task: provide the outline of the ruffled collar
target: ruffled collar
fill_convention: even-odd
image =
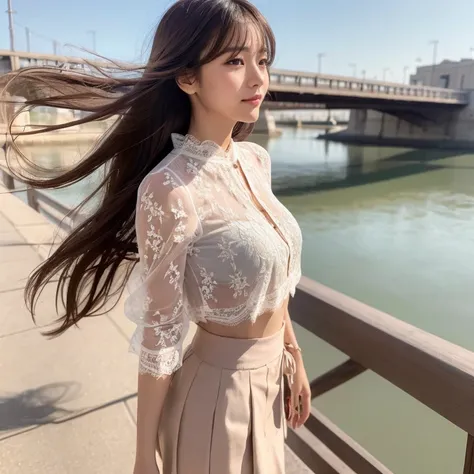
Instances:
[[[237,160],[234,141],[231,139],[228,150],[225,150],[213,141],[209,140],[200,141],[190,134],[183,135],[178,133],[172,133],[171,138],[174,148],[184,154],[191,157],[207,161],[212,160],[224,161],[231,164],[235,163]]]

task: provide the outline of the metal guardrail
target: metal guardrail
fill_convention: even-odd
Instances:
[[[270,91],[273,87],[296,87],[302,91],[312,89],[330,91],[334,94],[346,92],[411,99],[421,99],[451,103],[467,104],[469,94],[463,91],[418,85],[409,85],[382,81],[366,80],[353,77],[314,73],[271,68],[270,73]],[[88,63],[101,68],[110,69],[113,63],[91,59],[86,59],[61,55],[42,54],[23,52],[12,52],[8,50],[0,50],[0,57],[10,57],[12,62],[12,69],[22,68],[21,61],[26,59],[31,65],[60,66],[67,68],[85,68]],[[134,68],[132,64],[121,62],[116,62],[123,68]]]
[[[25,192],[28,205],[38,212],[40,212],[66,232],[70,232],[73,228],[74,224],[74,220],[70,217],[71,209],[45,193],[41,191],[28,186],[19,188],[15,188],[15,180],[6,167],[0,165],[0,174],[1,180],[9,192],[16,193]]]
[[[279,86],[283,88],[290,87],[294,87],[302,90],[319,90],[330,91],[334,94],[345,92],[364,94],[370,95],[373,94],[409,99],[423,99],[435,101],[446,101],[452,103],[467,104],[468,100],[469,94],[463,91],[426,86],[416,85],[409,85],[379,81],[364,80],[351,77],[292,71],[280,69],[271,69],[270,74],[271,83],[270,88]]]

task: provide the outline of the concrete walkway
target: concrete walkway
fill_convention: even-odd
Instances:
[[[123,301],[105,316],[91,318],[57,338],[48,340],[39,333],[57,317],[54,307],[55,286],[50,284],[44,291],[37,308],[37,327],[33,322],[23,302],[23,290],[28,275],[48,254],[54,242],[58,242],[55,228],[41,215],[37,213],[0,185],[0,474],[132,474],[135,443],[137,357],[128,353],[128,341],[134,326],[123,316]],[[287,474],[309,473],[288,449],[287,449]]]

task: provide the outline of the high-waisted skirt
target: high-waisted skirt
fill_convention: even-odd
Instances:
[[[182,367],[173,374],[169,390],[164,403],[160,422],[158,440],[158,450],[162,474],[281,474],[285,473],[284,454],[284,443],[287,430],[283,402],[283,376],[287,369],[289,353],[284,348],[284,324],[280,331],[268,337],[253,339],[240,339],[218,336],[210,333],[198,326],[193,342],[185,354]]]

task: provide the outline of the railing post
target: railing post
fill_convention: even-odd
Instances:
[[[13,190],[14,188],[14,181],[13,177],[4,171],[2,170],[0,170],[0,171],[2,174],[2,180],[5,186],[8,190]]]
[[[28,205],[34,209],[35,211],[39,212],[39,207],[37,199],[35,190],[30,186],[28,186],[27,189],[27,199]]]
[[[474,437],[470,434],[468,434],[467,441],[464,467],[463,474],[474,474]]]

